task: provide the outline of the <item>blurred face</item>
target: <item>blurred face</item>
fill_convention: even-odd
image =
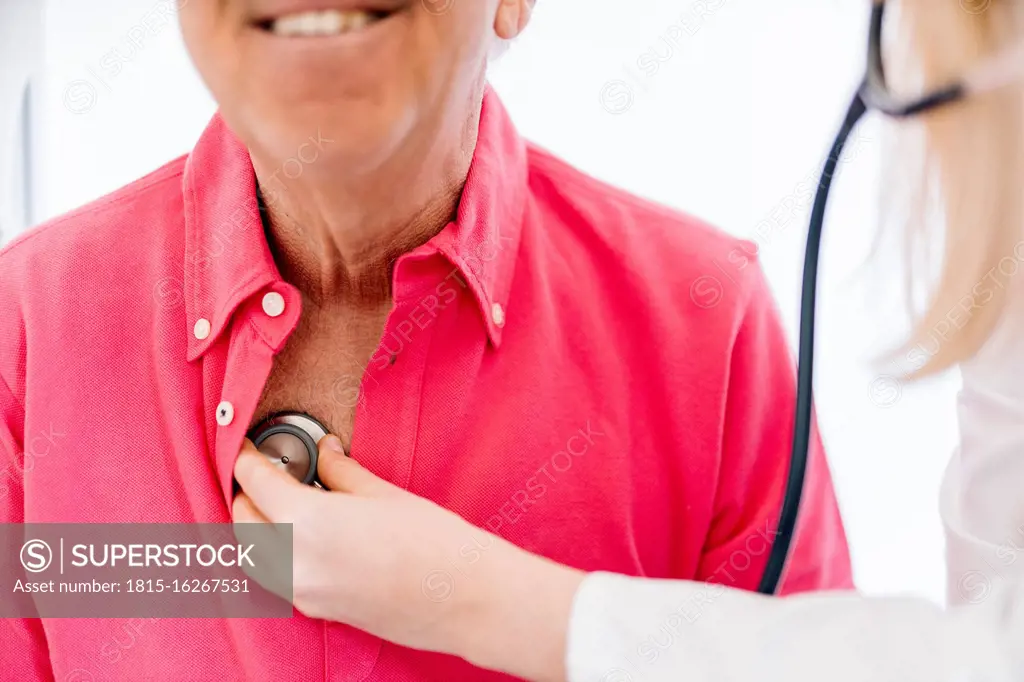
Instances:
[[[277,163],[294,157],[300,147],[319,140],[320,157],[344,163],[349,170],[380,161],[416,132],[435,131],[441,122],[468,110],[470,99],[482,83],[488,53],[498,34],[510,39],[526,23],[528,0],[186,0],[179,13],[186,44],[201,75],[220,106],[223,117],[254,153]]]

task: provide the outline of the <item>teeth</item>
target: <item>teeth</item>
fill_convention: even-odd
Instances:
[[[376,20],[374,16],[364,11],[350,11],[327,10],[306,12],[281,17],[272,22],[271,31],[276,35],[288,37],[331,36],[359,30]]]

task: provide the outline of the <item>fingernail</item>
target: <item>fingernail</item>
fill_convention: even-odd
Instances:
[[[341,454],[345,454],[345,449],[340,439],[334,435],[327,436],[325,445],[327,449],[337,452]]]

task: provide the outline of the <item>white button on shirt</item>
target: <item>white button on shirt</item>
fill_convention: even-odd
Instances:
[[[285,307],[285,302],[283,297],[280,293],[274,292],[269,292],[262,298],[262,307],[264,312],[269,316],[275,318],[283,314]]]
[[[194,325],[194,334],[196,339],[201,340],[208,338],[211,332],[211,325],[210,321],[204,318],[200,318]]]
[[[216,413],[216,419],[218,424],[222,426],[227,426],[231,424],[234,416],[234,412],[233,405],[227,401],[223,401],[217,406]]]
[[[495,324],[499,327],[503,326],[505,322],[505,313],[502,306],[496,302],[492,307],[492,319]]]

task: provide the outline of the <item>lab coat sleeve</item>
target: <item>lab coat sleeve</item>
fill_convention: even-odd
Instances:
[[[963,386],[958,399],[958,419],[961,443],[948,466],[942,487],[941,510],[947,536],[948,598],[950,603],[982,608],[1012,582],[1024,579],[1024,309],[1024,298],[1019,298],[984,348],[962,367]]]
[[[865,598],[849,592],[809,594],[773,598],[714,585],[677,581],[648,580],[595,572],[586,578],[577,593],[568,638],[567,675],[570,682],[820,682],[1019,682],[1024,678],[1024,630],[1021,619],[1024,595],[1003,593],[1002,602],[1012,613],[990,619],[971,609],[957,608],[947,612],[921,599]],[[698,616],[692,616],[694,603],[703,604]]]

